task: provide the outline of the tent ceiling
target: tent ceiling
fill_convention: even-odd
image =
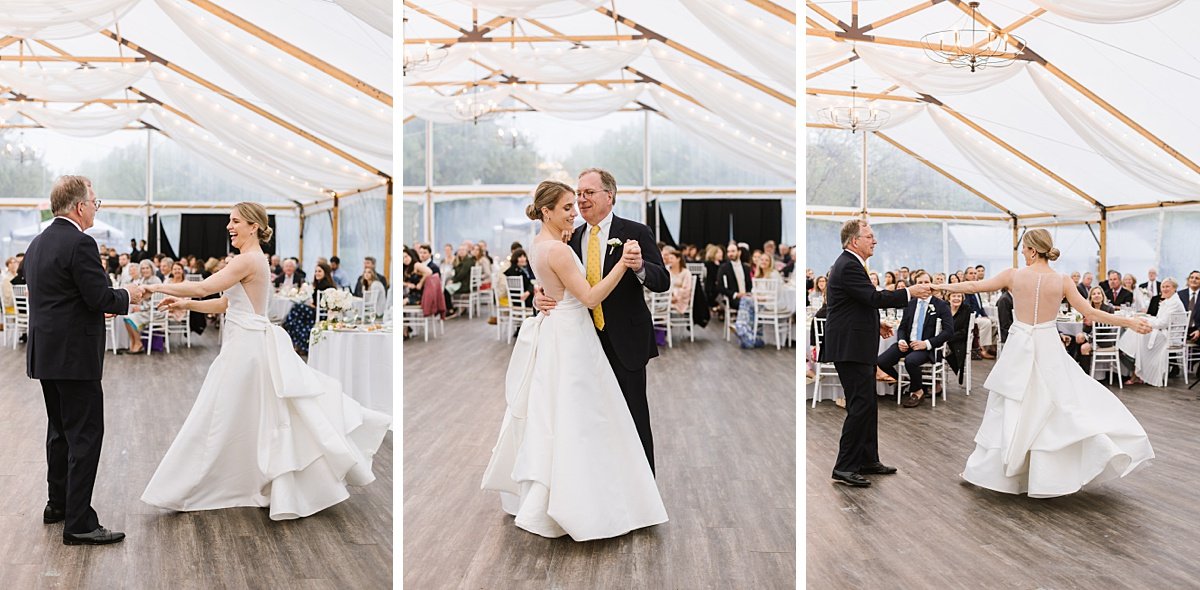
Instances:
[[[1026,41],[1028,48],[1182,155],[1180,161],[1078,91],[1067,87],[1066,92],[1088,111],[1096,111],[1095,124],[1114,127],[1140,148],[1185,170],[1188,162],[1200,162],[1200,148],[1193,139],[1200,135],[1200,115],[1191,112],[1191,98],[1200,92],[1200,45],[1191,28],[1200,18],[1200,3],[1182,2],[1162,13],[1143,20],[1117,24],[1092,24],[1049,14],[1029,0],[983,1],[979,13],[1004,28],[1019,24],[1014,32]],[[1119,209],[1162,202],[1200,200],[1200,188],[1192,195],[1168,195],[1125,172],[1083,140],[1037,89],[1029,72],[1017,72],[1011,79],[966,94],[933,96],[1105,207]],[[933,121],[929,111],[940,108],[931,104],[924,114],[885,133],[1019,215],[1033,212],[1030,195],[1015,196],[1010,189],[990,181],[952,145]],[[810,93],[817,89],[847,90],[855,77],[861,92],[920,98],[920,93],[869,66],[864,58],[807,79]],[[807,2],[808,41],[823,40],[826,31],[840,30],[822,12],[847,24],[852,23],[851,4],[857,7],[861,26],[910,9],[908,2]],[[947,0],[880,26],[866,34],[884,38],[919,42],[923,35],[950,28],[964,19],[963,2]],[[996,143],[962,126],[973,140],[995,150],[993,158],[1016,159]],[[870,44],[933,66],[920,49]],[[1045,181],[1049,176],[1018,160],[1016,169]],[[838,55],[821,64],[808,63],[810,75],[844,60]],[[1187,171],[1188,180],[1200,187],[1199,167]],[[1038,63],[1025,62],[1011,67],[1042,69]],[[953,70],[964,79],[973,74],[966,70]],[[1087,200],[1072,191],[1071,197],[1082,204]],[[808,121],[817,121],[809,108]],[[860,38],[857,43],[869,43],[871,38]],[[879,99],[880,109],[890,103]]]

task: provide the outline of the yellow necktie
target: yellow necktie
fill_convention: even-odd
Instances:
[[[599,233],[601,228],[598,226],[593,226],[590,230],[590,237],[588,246],[586,276],[587,280],[592,287],[601,281],[602,273],[600,259],[600,254]],[[594,324],[598,330],[603,330],[605,324],[601,305],[598,304],[592,311],[593,320]]]

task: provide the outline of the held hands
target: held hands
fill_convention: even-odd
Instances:
[[[148,294],[146,289],[142,286],[138,285],[127,285],[125,288],[129,294],[129,298],[130,304],[140,304],[144,297]]]
[[[190,300],[167,295],[160,303],[157,308],[160,311],[167,310],[165,311],[174,312],[188,309],[187,305]]]
[[[1140,334],[1148,334],[1153,330],[1151,325],[1145,318],[1129,318],[1125,326]]]
[[[627,240],[624,245],[621,260],[622,264],[632,271],[637,272],[641,270],[643,262],[640,245],[636,240]]]
[[[926,298],[932,295],[932,290],[930,284],[916,284],[908,288],[911,297],[920,298]]]
[[[571,230],[563,229],[561,237],[561,241],[565,244],[569,243],[572,234]]]
[[[890,338],[893,333],[892,327],[886,324],[880,324],[880,336],[885,339]]]
[[[543,314],[548,315],[552,309],[556,308],[557,301],[545,295],[544,291],[540,285],[534,287],[533,307]]]

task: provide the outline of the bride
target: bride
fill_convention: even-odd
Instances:
[[[589,311],[609,295],[627,269],[621,261],[596,285],[590,286],[581,263],[566,242],[576,216],[574,191],[562,182],[544,181],[536,189],[533,203],[526,208],[527,217],[543,222],[530,253],[531,265],[547,296],[559,301],[552,314],[543,314],[523,321],[506,376],[507,409],[501,425],[499,438],[483,478],[482,489],[500,492],[502,509],[515,517],[515,526],[551,539],[566,535],[577,541],[614,537],[636,529],[666,522],[667,515],[629,410],[599,341]]]
[[[346,485],[365,485],[374,480],[370,462],[391,424],[388,416],[362,407],[343,393],[339,382],[308,367],[294,352],[286,332],[269,322],[266,315],[272,285],[269,265],[260,245],[272,238],[265,209],[257,203],[239,203],[233,208],[227,228],[233,246],[240,252],[225,268],[201,282],[155,285],[147,292],[167,294],[158,308],[225,314],[221,350],[208,371],[192,409],[141,497],[146,503],[179,512],[246,506],[269,507],[272,520],[303,518],[349,498]],[[204,301],[185,299],[224,291],[222,298]]]
[[[1115,316],[1088,305],[1069,277],[1054,272],[1047,263],[1060,257],[1047,229],[1033,229],[1024,235],[1022,250],[1027,267],[1020,269],[1007,269],[987,280],[937,285],[933,288],[952,293],[991,292],[1008,286],[1014,300],[1014,320],[1007,343],[984,385],[990,392],[981,425],[975,437],[976,448],[967,461],[963,478],[976,485],[1000,492],[1047,498],[1074,493],[1084,486],[1126,476],[1155,456],[1144,429],[1111,391],[1084,372],[1067,353],[1058,336],[1055,323],[1058,307],[1064,298],[1089,320],[1128,328],[1144,334],[1151,330],[1147,320]]]

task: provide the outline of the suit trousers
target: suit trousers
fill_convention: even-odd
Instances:
[[[618,358],[607,331],[597,331],[602,347],[615,375],[632,417],[652,472],[655,468],[652,436],[646,389],[647,380],[645,367],[635,370],[625,369]]]
[[[874,365],[868,363],[846,362],[835,362],[834,365],[844,390],[847,402],[847,415],[844,422],[837,461],[833,470],[845,472],[857,472],[863,465],[878,462],[877,405],[875,390]]]
[[[933,363],[933,356],[929,350],[910,350],[906,353],[901,352],[898,344],[894,343],[879,356],[877,363],[880,369],[895,379],[899,375],[896,367],[903,354],[905,367],[911,387],[910,392],[923,388],[922,381],[922,365]]]
[[[60,380],[46,380],[41,380],[48,418],[46,450],[48,465],[48,501],[51,506],[65,509],[64,534],[84,534],[99,528],[98,517],[91,504],[104,432],[103,395],[101,381]]]

